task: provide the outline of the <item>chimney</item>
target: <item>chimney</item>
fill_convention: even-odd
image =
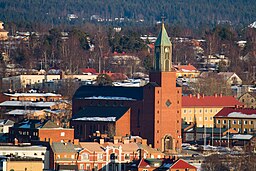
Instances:
[[[129,144],[129,140],[128,139],[124,139],[123,144]]]
[[[114,139],[114,144],[118,144],[118,139]]]
[[[104,139],[100,139],[100,144],[104,144]]]
[[[79,143],[79,139],[74,139],[73,142],[74,145],[78,145]]]
[[[202,98],[204,98],[204,94],[202,94]]]
[[[19,143],[17,138],[15,138],[14,141],[14,145],[18,145]]]
[[[189,94],[189,97],[192,98],[193,97],[192,94]]]
[[[220,97],[222,97],[222,93],[220,93]]]
[[[214,96],[217,97],[218,96],[217,93],[214,93]]]
[[[198,93],[197,95],[197,99],[199,99],[200,98],[200,94]]]
[[[142,143],[141,141],[142,145],[147,145],[147,139],[142,139]]]

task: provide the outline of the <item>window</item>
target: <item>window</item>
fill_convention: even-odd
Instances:
[[[236,124],[236,120],[233,120],[233,124]]]
[[[184,113],[186,113],[186,110],[184,110]]]
[[[206,114],[208,112],[206,108],[205,111]]]
[[[247,119],[246,121],[245,119],[244,124],[247,125],[248,123]]]
[[[97,156],[98,160],[102,160],[103,158],[103,154],[98,154]]]
[[[226,124],[227,123],[226,120],[223,120],[223,124]]]
[[[250,124],[253,125],[253,121],[250,121]]]
[[[213,120],[213,117],[210,117],[210,120]]]
[[[82,164],[80,164],[80,169],[83,170],[84,169],[84,165]]]
[[[83,160],[89,160],[89,154],[87,153],[82,153],[81,158]]]
[[[168,99],[165,104],[166,104],[167,107],[170,107],[172,103],[171,103],[169,99]],[[179,105],[179,100],[178,103]]]
[[[238,124],[241,125],[241,120],[238,120]]]
[[[117,159],[117,155],[116,157],[115,153],[113,153],[110,155],[110,159],[113,160]]]
[[[130,160],[130,155],[129,154],[125,154],[125,160]]]
[[[206,122],[208,118],[206,116],[205,118]]]
[[[186,121],[186,117],[184,117],[184,121]]]

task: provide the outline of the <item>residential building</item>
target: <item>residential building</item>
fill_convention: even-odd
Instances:
[[[239,101],[243,103],[245,108],[256,108],[256,92],[247,92],[243,94],[238,98]]]
[[[27,119],[51,119],[57,123],[61,123],[60,119],[62,119],[61,116],[65,115],[70,107],[70,105],[64,101],[52,102],[46,102],[42,101],[38,102],[28,101],[5,101],[1,103],[0,104],[0,111],[3,113],[2,116],[5,119],[9,119],[15,121],[16,123],[21,121],[26,118]],[[55,117],[53,113],[58,114],[60,114],[59,115]],[[66,117],[71,117],[67,115]]]
[[[43,169],[49,169],[49,150],[47,150],[47,147],[44,147],[40,145],[36,145],[20,144],[14,144],[12,145],[8,143],[6,143],[0,145],[0,156],[4,156],[6,157],[11,156],[19,158],[18,157],[23,158],[21,157],[30,158],[36,158],[41,159],[42,162],[43,160],[42,166],[43,164]]]
[[[214,138],[217,137],[221,137],[228,134],[234,134],[239,133],[231,128],[220,128],[198,127],[194,127],[192,124],[192,127],[188,127],[183,129],[182,134],[182,142],[188,143],[192,143],[203,144],[213,145]]]
[[[53,142],[51,146],[50,159],[50,169],[59,170],[78,170],[77,164],[77,160],[78,154],[76,150],[75,149],[76,146],[73,143],[69,142]]]
[[[9,157],[0,157],[0,169],[3,171],[16,171],[20,170],[29,171],[43,171],[43,163],[42,159],[38,158],[22,157],[11,156]]]
[[[214,117],[215,126],[218,128],[231,128],[235,130],[240,133],[251,134],[253,134],[256,129],[256,109],[247,108],[231,107],[225,107],[217,113]]]
[[[183,78],[196,78],[198,77],[200,73],[193,65],[189,64],[187,65],[178,65],[172,66],[175,68],[176,72],[176,77],[178,78],[182,77]]]
[[[0,133],[9,133],[9,128],[13,126],[14,124],[15,123],[11,120],[8,120],[0,119]]]
[[[96,117],[100,119],[106,120],[103,112],[101,114],[99,106],[106,107],[124,107],[130,109],[130,121],[122,124],[122,130],[128,130],[128,135],[138,135],[148,140],[148,143],[159,150],[169,152],[177,152],[181,150],[181,94],[182,96],[181,88],[176,83],[176,72],[172,72],[172,46],[163,23],[158,38],[155,43],[155,53],[154,70],[149,75],[149,83],[144,86],[140,87],[102,86],[81,86],[76,92],[73,97],[72,103],[73,111],[72,110],[73,116],[77,120],[76,114],[90,106],[98,109]],[[72,120],[71,124],[76,130],[78,127],[82,134],[76,134],[76,138],[81,138],[81,135],[90,130],[85,129],[86,125],[81,123],[80,121]],[[91,127],[95,131],[102,131],[98,129],[103,127],[107,122],[100,122]],[[113,122],[117,122],[120,117],[119,113],[112,112],[112,114],[107,116],[114,119]],[[79,118],[91,118],[95,116],[91,115],[89,116],[79,116]],[[121,118],[128,116],[127,109]],[[121,134],[127,134],[127,132],[125,131]]]
[[[236,73],[232,72],[220,72],[217,74],[226,80],[227,84],[230,85],[242,85],[242,81],[241,79]]]
[[[25,120],[21,122],[16,124],[15,123],[13,127],[10,127],[9,140],[10,142],[14,142],[16,138],[19,142],[25,143],[26,142],[42,141],[51,143],[54,142],[72,142],[74,139],[74,129],[70,128],[63,128],[57,125],[53,122],[49,120]]]
[[[72,80],[89,81],[87,82],[96,80],[97,76],[96,74],[92,74],[86,73],[88,74],[74,75],[65,75],[61,73],[57,75],[56,73],[55,75],[49,74],[45,75],[41,73],[36,74],[32,75],[27,74],[23,74],[14,76],[6,77],[2,79],[2,90],[5,91],[10,90],[8,89],[15,90],[19,90],[27,88],[38,88],[53,89],[57,90],[62,83],[61,80]],[[51,84],[54,83],[54,85]]]
[[[4,93],[5,97],[6,95],[9,100],[7,101],[27,101],[40,102],[38,101],[50,102],[62,100],[62,95],[53,93],[43,93],[31,92],[33,91],[32,89],[30,93]]]
[[[214,120],[213,118],[222,108],[226,107],[230,107],[240,106],[244,105],[235,98],[236,97],[230,96],[223,96],[222,94],[218,95],[216,94],[212,96],[206,96],[198,94],[196,96],[192,96],[191,94],[188,96],[183,96],[182,99],[182,109],[181,116],[184,122],[187,123],[196,123],[197,128],[198,127],[214,127]]]
[[[140,171],[154,171],[156,170],[163,171],[167,170],[172,171],[197,171],[197,168],[194,166],[190,164],[182,159],[175,160],[165,159],[149,159],[151,158],[146,159],[142,158],[139,162],[138,167],[137,165],[137,170],[135,169],[133,170]]]

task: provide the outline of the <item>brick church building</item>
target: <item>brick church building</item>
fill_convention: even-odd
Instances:
[[[176,83],[176,74],[172,69],[172,45],[162,21],[162,26],[155,44],[155,49],[154,70],[150,72],[150,82],[146,85],[142,87],[126,87],[104,86],[81,86],[76,92],[73,97],[73,116],[71,124],[75,129],[75,136],[82,141],[88,140],[91,135],[97,131],[117,136],[138,135],[147,140],[153,147],[165,152],[179,152],[181,149],[182,138],[181,140],[181,104],[182,90]]]

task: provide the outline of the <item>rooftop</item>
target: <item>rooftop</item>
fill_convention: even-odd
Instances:
[[[222,117],[239,118],[256,118],[256,109],[246,108],[229,107],[225,107],[217,113],[214,117]]]
[[[231,96],[224,96],[220,95],[208,96],[200,95],[194,96],[190,95],[188,96],[183,96],[182,99],[182,107],[219,107],[230,107],[239,106],[243,106],[243,103],[239,102],[235,97]]]

